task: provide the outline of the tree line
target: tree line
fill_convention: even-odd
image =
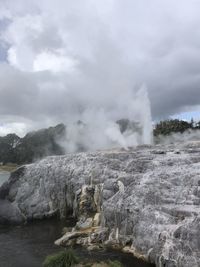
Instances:
[[[174,132],[177,132],[182,133],[187,130],[191,129],[193,130],[200,129],[200,121],[195,123],[193,119],[189,122],[183,120],[175,119],[171,119],[169,120],[165,120],[161,121],[155,125],[154,130],[153,129],[154,136],[163,135],[168,135]]]

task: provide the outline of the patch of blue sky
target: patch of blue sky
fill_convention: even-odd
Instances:
[[[1,43],[0,44],[0,62],[7,62],[7,52],[8,48],[6,45],[6,48],[3,44],[3,47]]]
[[[0,22],[0,62],[7,62],[7,53],[9,46],[8,44],[1,40],[1,35],[5,34],[4,33],[4,31],[8,26],[11,21],[10,20],[6,18],[7,19],[1,19]]]
[[[195,121],[200,121],[200,111],[192,111],[190,112],[185,112],[178,114],[176,114],[170,117],[173,119],[178,119],[187,121],[191,121],[192,118]]]

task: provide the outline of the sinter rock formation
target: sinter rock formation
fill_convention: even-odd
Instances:
[[[183,144],[163,146],[142,146],[128,151],[120,150],[99,151],[94,153],[69,154],[64,156],[55,156],[46,158],[37,163],[24,166],[12,174],[8,182],[3,185],[0,190],[0,223],[21,223],[28,220],[39,219],[56,215],[63,217],[72,212],[77,219],[77,224],[72,230],[55,242],[59,245],[67,245],[80,244],[92,248],[110,246],[132,253],[136,256],[162,267],[200,267],[200,142]]]

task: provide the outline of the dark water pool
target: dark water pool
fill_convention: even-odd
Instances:
[[[21,226],[11,226],[13,227],[0,226],[0,267],[41,267],[45,257],[50,254],[55,253],[61,249],[54,245],[54,241],[61,236],[61,232],[64,225],[64,223],[53,220],[47,220],[49,221],[35,222],[29,225]],[[83,249],[77,247],[76,253],[79,257],[96,259],[99,260],[111,259],[112,260],[116,259],[122,262],[125,266],[130,267],[148,267],[153,266],[142,262],[141,262],[128,255],[116,252],[110,251],[94,253],[95,252],[90,253]]]

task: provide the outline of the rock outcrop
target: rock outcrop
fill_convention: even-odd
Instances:
[[[8,182],[0,188],[0,223],[11,222],[16,223],[58,215],[64,217],[71,212],[77,219],[77,223],[71,232],[67,232],[62,238],[56,241],[57,245],[80,244],[92,247],[103,246],[112,246],[133,254],[159,266],[172,267],[200,267],[200,142],[184,144],[163,146],[146,146],[124,150],[99,151],[94,153],[83,153],[49,157],[34,164],[26,165],[12,174]]]

